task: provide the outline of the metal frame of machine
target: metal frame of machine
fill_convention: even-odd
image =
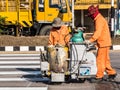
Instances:
[[[66,82],[66,80],[70,79],[74,79],[79,80],[89,78],[95,76],[96,72],[97,72],[96,63],[96,58],[94,54],[92,53],[94,52],[89,51],[90,47],[84,43],[77,43],[71,42],[70,45],[70,59],[68,59],[69,64],[68,71],[68,72],[61,73],[57,73],[50,71],[49,70],[49,62],[42,58],[43,57],[47,56],[45,55],[46,56],[41,56],[41,64],[40,66],[43,77],[47,75],[49,78],[50,76],[51,82]],[[46,54],[44,53],[45,54],[40,54],[42,55]]]

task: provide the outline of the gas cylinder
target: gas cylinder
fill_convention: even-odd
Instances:
[[[79,29],[75,30],[75,31],[72,36],[71,41],[72,42],[76,42],[80,43],[84,41],[83,35],[83,31]]]

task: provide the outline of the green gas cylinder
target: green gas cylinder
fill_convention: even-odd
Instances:
[[[75,31],[71,39],[71,42],[76,42],[80,43],[84,41],[83,35],[83,31],[79,30]]]

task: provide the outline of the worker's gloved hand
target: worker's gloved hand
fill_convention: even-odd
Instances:
[[[54,51],[55,47],[52,45],[48,45],[48,51],[50,52]]]
[[[85,40],[85,43],[89,45],[91,43],[90,40]]]
[[[48,47],[54,47],[54,45],[48,45]]]

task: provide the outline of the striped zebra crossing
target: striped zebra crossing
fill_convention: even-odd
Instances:
[[[0,90],[46,90],[48,89],[47,86],[43,85],[45,86],[39,86],[41,87],[35,86],[30,87],[32,86],[30,86],[32,82],[46,82],[50,80],[47,78],[43,78],[40,71],[40,55],[38,54],[1,54],[0,57],[0,83],[6,83],[7,82],[6,87],[5,84],[2,86],[4,86],[3,88],[0,84]],[[19,83],[23,82],[28,83],[27,86],[21,87],[23,86],[15,87],[17,85],[12,84],[12,86],[8,87],[7,86],[10,86],[8,85],[7,85],[8,84],[11,84],[12,82],[17,83],[19,86]]]

